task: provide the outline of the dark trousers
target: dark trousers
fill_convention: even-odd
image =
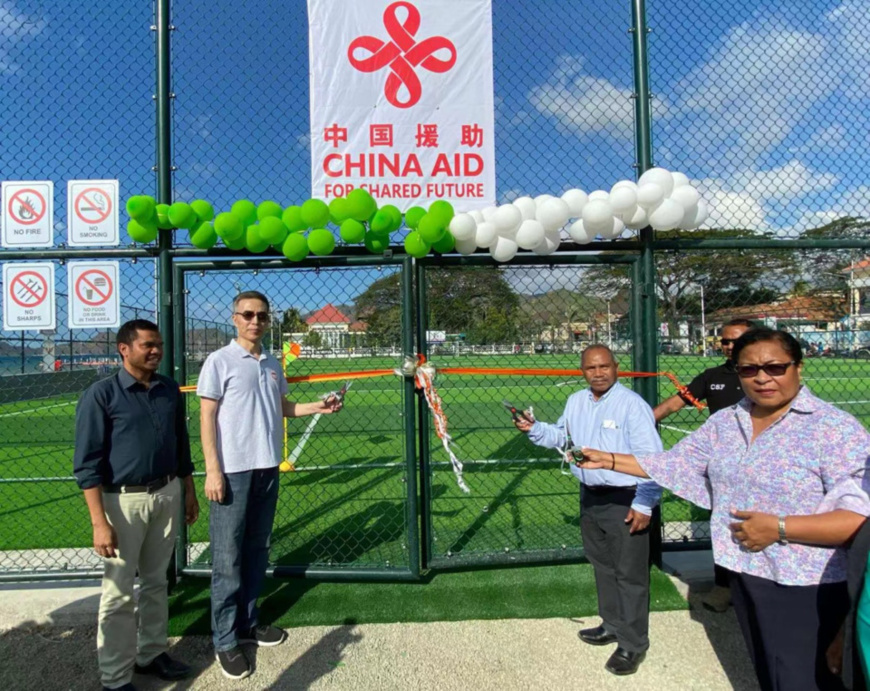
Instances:
[[[714,582],[715,586],[727,588],[730,586],[730,571],[724,567],[714,564]]]
[[[761,687],[763,691],[810,691],[816,689],[823,691],[835,691],[844,689],[839,677],[830,672],[826,663],[825,652],[841,626],[849,607],[846,582],[808,586],[784,586],[767,579],[739,573],[731,573],[732,602]]]
[[[222,503],[210,502],[210,545],[212,560],[211,590],[213,642],[217,652],[233,649],[238,644],[238,633],[259,625],[257,603],[268,564],[271,534],[277,502],[279,482],[277,467],[276,468],[225,474],[225,495]]]
[[[585,554],[594,568],[599,611],[605,630],[618,636],[618,645],[631,652],[642,652],[648,650],[649,600],[649,530],[631,535],[625,520],[634,498],[635,490],[596,488],[582,486],[580,503],[581,511],[580,523]]]

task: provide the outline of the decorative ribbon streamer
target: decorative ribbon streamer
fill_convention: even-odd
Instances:
[[[348,49],[348,60],[355,69],[364,72],[375,72],[388,66],[391,71],[385,83],[385,95],[389,103],[398,108],[408,108],[414,106],[422,96],[422,84],[414,69],[417,65],[433,73],[445,73],[455,65],[457,54],[454,44],[447,38],[439,36],[431,37],[416,43],[415,36],[420,26],[420,13],[414,5],[400,1],[387,6],[383,16],[384,24],[391,41],[385,42],[373,36],[361,36],[353,40]],[[435,57],[435,53],[441,50],[447,50],[451,56],[445,60]],[[398,19],[397,11],[401,7],[408,13],[403,23]],[[408,91],[408,99],[400,100],[399,91],[403,85]],[[356,58],[355,53],[358,49],[366,51],[371,55],[360,59]]]

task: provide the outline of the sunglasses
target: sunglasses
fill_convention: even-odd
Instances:
[[[243,320],[250,322],[256,316],[259,322],[270,322],[270,313],[263,311],[253,311],[247,310],[242,312],[234,312],[235,315],[241,316]]]
[[[720,338],[720,342],[721,344],[727,346],[727,345],[731,345],[735,343],[737,339]]]
[[[767,375],[775,377],[784,375],[790,366],[796,364],[794,360],[786,363],[769,363],[762,365],[736,365],[735,369],[739,377],[744,378],[751,378],[756,376],[760,370],[765,372]]]

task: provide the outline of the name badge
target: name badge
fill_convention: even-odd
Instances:
[[[607,429],[611,429],[615,430],[620,428],[615,420],[606,419],[602,421],[602,428]]]

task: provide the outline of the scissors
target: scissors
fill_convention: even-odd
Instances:
[[[512,404],[508,400],[503,400],[502,403],[504,407],[510,411],[512,417],[515,422],[521,418],[529,422],[533,422],[529,418],[525,413],[525,412],[518,409]]]
[[[330,399],[331,397],[335,397],[339,403],[343,402],[343,399],[346,393],[351,386],[353,381],[346,381],[340,390],[328,393],[322,396],[322,400],[326,401]]]

